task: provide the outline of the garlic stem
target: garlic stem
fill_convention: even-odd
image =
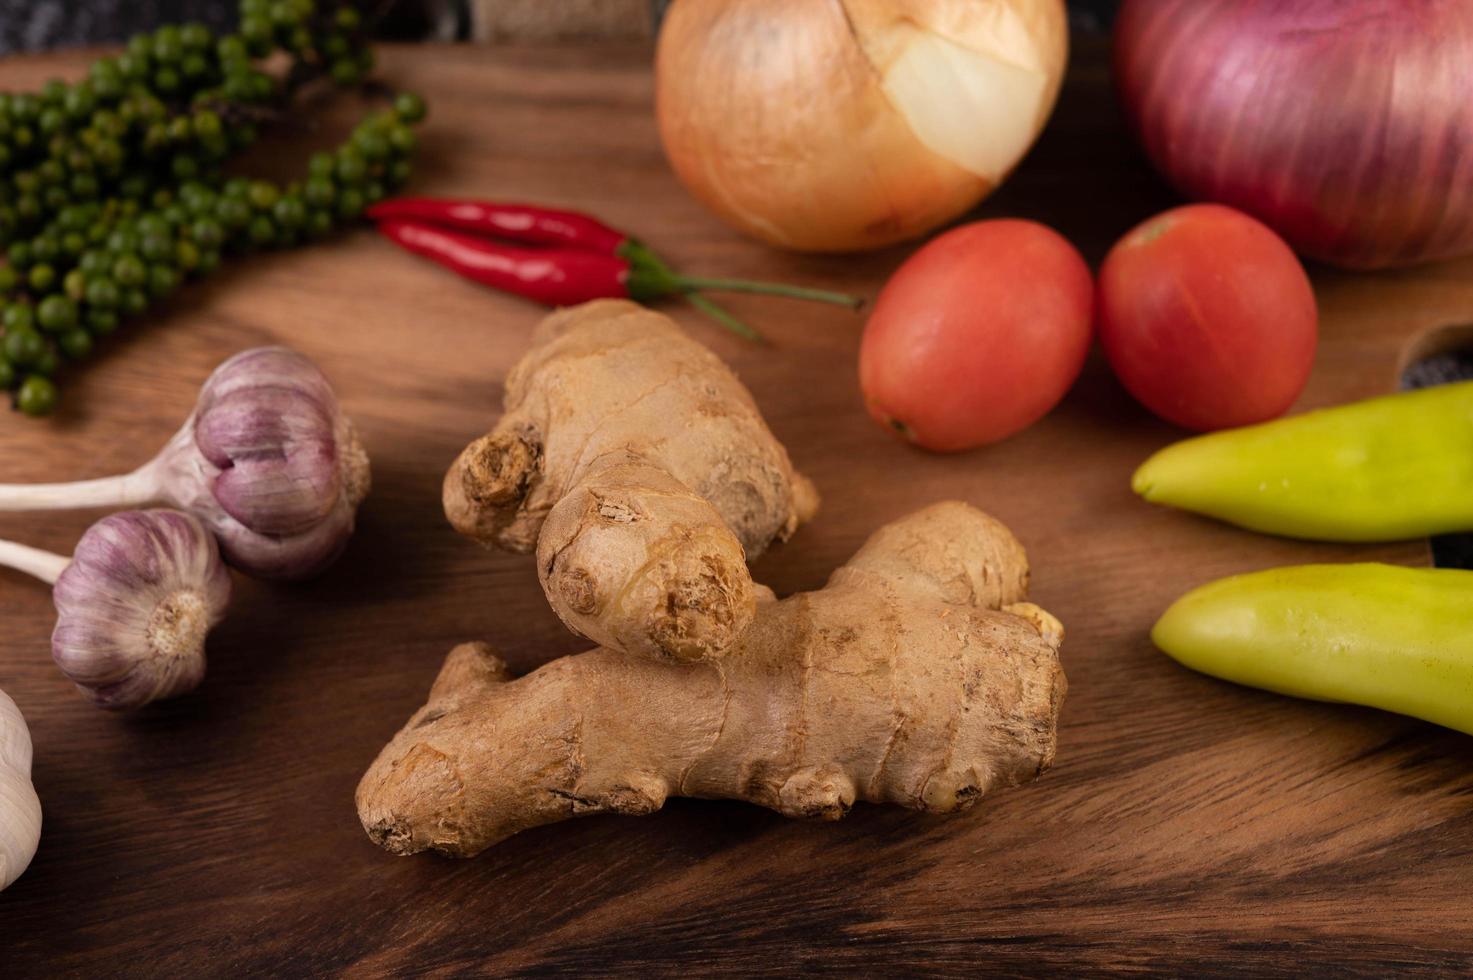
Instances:
[[[0,510],[41,510],[72,509],[93,507],[132,508],[159,501],[162,495],[156,464],[151,462],[130,473],[115,476],[72,482],[29,484],[0,484]]]
[[[0,540],[0,567],[6,567],[29,574],[50,585],[54,585],[61,574],[71,562],[70,558],[40,549],[9,541]]]

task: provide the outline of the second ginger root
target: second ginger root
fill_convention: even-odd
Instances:
[[[372,839],[396,854],[429,850],[468,857],[519,831],[577,816],[601,813],[647,814],[660,808],[669,795],[743,799],[795,817],[840,818],[857,799],[943,813],[967,808],[992,787],[1015,785],[1037,777],[1054,759],[1057,717],[1066,687],[1058,656],[1063,630],[1056,619],[1025,600],[1028,572],[1023,549],[1003,525],[965,504],[944,502],[881,528],[823,589],[778,601],[764,589],[756,619],[724,658],[706,664],[663,664],[608,648],[558,659],[516,680],[484,644],[464,644],[451,652],[426,704],[382,751],[357,788],[358,815]]]
[[[485,545],[518,552],[536,551],[539,577],[552,608],[571,629],[601,645],[667,661],[688,662],[721,656],[752,619],[757,595],[745,563],[813,517],[819,499],[809,480],[794,471],[785,450],[768,429],[749,393],[725,364],[666,317],[627,301],[605,300],[555,312],[538,325],[531,349],[507,377],[504,414],[490,433],[469,445],[446,473],[444,511],[455,529]]]

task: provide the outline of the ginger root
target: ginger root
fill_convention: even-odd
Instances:
[[[796,473],[744,387],[721,361],[668,318],[628,301],[605,300],[555,312],[539,324],[530,350],[507,377],[504,414],[491,432],[468,446],[445,475],[443,500],[446,516],[458,531],[485,545],[523,553],[536,549],[539,579],[555,612],[572,630],[604,646],[677,662],[719,657],[752,620],[756,593],[746,566],[776,540],[786,540],[817,508],[817,494],[807,479]]]
[[[859,799],[942,813],[965,809],[991,788],[1030,781],[1050,765],[1055,751],[1055,726],[1066,683],[1057,658],[1063,629],[1051,615],[1024,601],[1028,572],[1023,549],[1004,526],[968,505],[953,502],[935,505],[880,529],[822,590],[778,601],[764,588],[756,619],[723,659],[697,664],[664,664],[607,648],[558,659],[515,681],[485,644],[464,644],[451,652],[424,706],[384,749],[358,785],[359,816],[371,839],[398,855],[428,850],[469,857],[521,830],[578,816],[602,813],[649,814],[671,796],[744,799],[795,817],[838,819]]]

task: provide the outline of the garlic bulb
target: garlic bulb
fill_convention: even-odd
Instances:
[[[682,0],[669,8],[657,53],[657,111],[664,148],[677,175],[695,196],[736,227],[771,244],[800,250],[845,251],[876,247],[919,235],[966,211],[1002,182],[1033,142],[1053,108],[1067,56],[1067,26],[1063,0]]]
[[[174,441],[183,444],[178,452],[161,454],[163,501],[199,515],[218,536],[226,559],[249,573],[271,578],[299,579],[321,571],[337,557],[352,534],[357,508],[370,490],[369,462],[350,420],[340,412],[336,396],[322,373],[303,355],[279,346],[243,351],[220,365],[203,386],[194,415]]]
[[[106,709],[128,709],[192,690],[205,674],[205,636],[222,618],[230,597],[230,580],[213,537],[197,518],[178,511],[154,510],[119,513],[99,520],[82,536],[72,559],[56,580],[52,596],[59,616],[52,637],[53,658],[84,695]]]
[[[322,571],[343,550],[353,530],[357,507],[367,494],[370,480],[368,458],[326,379],[307,357],[280,346],[243,351],[221,364],[203,385],[193,414],[153,460],[129,474],[73,483],[0,485],[0,510],[128,507],[162,503],[196,514],[218,537],[226,559],[250,575],[296,580]]]
[[[0,690],[0,892],[11,884],[27,869],[37,849],[42,825],[42,813],[40,803],[31,781],[32,744],[28,728],[17,706],[4,692]]]

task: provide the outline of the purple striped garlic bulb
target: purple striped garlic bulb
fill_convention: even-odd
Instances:
[[[222,363],[205,382],[192,415],[158,455],[138,470],[119,476],[62,484],[0,485],[0,510],[129,507],[163,504],[193,513],[217,536],[226,560],[246,573],[263,578],[300,579],[323,571],[341,552],[353,530],[356,511],[371,485],[368,458],[326,379],[307,357],[281,346],[245,350]]]
[[[52,654],[59,668],[88,697],[103,708],[128,709],[193,690],[205,675],[205,636],[223,617],[230,598],[231,583],[212,534],[193,515],[173,510],[128,511],[106,517],[90,527],[79,542],[70,563],[56,580],[52,596],[59,617],[52,635]]]
[[[52,636],[52,656],[61,670],[89,700],[107,709],[126,710],[193,690],[204,676],[206,635],[223,618],[230,596],[230,578],[212,534],[197,517],[174,509],[121,512],[101,519],[87,530],[70,558],[11,542],[0,542],[0,563],[52,583],[57,620]]]

